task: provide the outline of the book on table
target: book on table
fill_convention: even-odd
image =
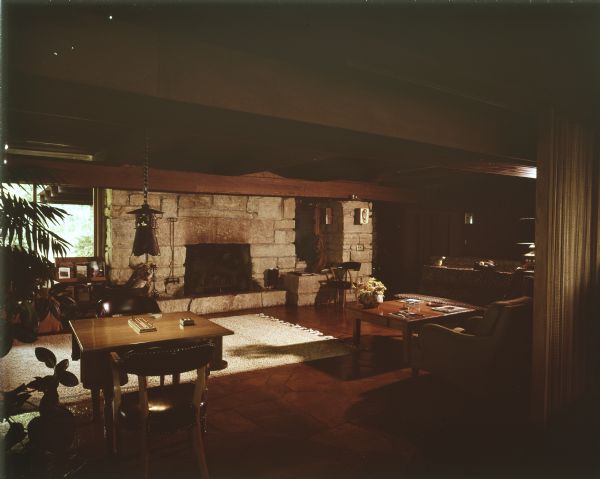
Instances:
[[[157,329],[152,322],[142,317],[133,317],[127,321],[131,328],[138,333],[140,333],[156,331]]]

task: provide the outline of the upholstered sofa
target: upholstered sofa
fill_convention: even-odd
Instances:
[[[484,306],[494,301],[510,297],[511,289],[513,285],[514,273],[519,265],[517,261],[503,260],[494,260],[496,267],[487,269],[478,269],[473,268],[478,258],[453,258],[445,258],[443,266],[425,265],[421,269],[420,288],[420,293],[433,296],[450,298],[464,302]]]

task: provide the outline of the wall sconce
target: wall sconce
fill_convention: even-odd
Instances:
[[[327,207],[323,209],[324,224],[327,225],[328,225],[332,224],[333,216],[332,208],[331,207]]]
[[[370,212],[369,208],[356,208],[355,211],[355,219],[354,224],[359,225],[364,225],[369,223],[369,220]]]
[[[464,215],[464,224],[467,225],[473,225],[475,217],[473,212],[465,212]]]

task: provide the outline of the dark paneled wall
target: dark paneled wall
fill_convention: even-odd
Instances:
[[[519,259],[524,252],[523,246],[517,245],[517,229],[519,217],[533,216],[534,203],[525,199],[522,203],[485,202],[468,206],[422,205],[395,205],[388,203],[375,203],[374,209],[376,236],[374,275],[381,279],[388,287],[390,293],[401,291],[418,291],[422,265],[429,264],[431,256],[448,256],[475,257],[485,259]],[[474,213],[474,224],[465,224],[465,212]]]

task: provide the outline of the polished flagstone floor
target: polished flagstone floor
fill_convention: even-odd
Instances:
[[[515,474],[525,478],[547,470],[539,434],[523,420],[527,405],[526,397],[510,402],[493,398],[469,397],[427,374],[414,377],[402,363],[402,339],[399,331],[364,324],[361,349],[345,356],[209,379],[208,431],[205,440],[211,478],[307,478],[468,477]],[[135,477],[138,473],[137,435],[126,432],[123,458],[107,459],[104,452],[101,429],[89,421],[89,407],[83,404],[79,410],[79,452],[86,462],[73,478]],[[158,436],[150,442],[155,445],[151,463],[152,478],[197,477],[189,435],[184,432],[167,438]],[[351,343],[352,323],[343,312],[333,307],[288,309],[283,306],[263,310],[273,316],[336,336]]]

